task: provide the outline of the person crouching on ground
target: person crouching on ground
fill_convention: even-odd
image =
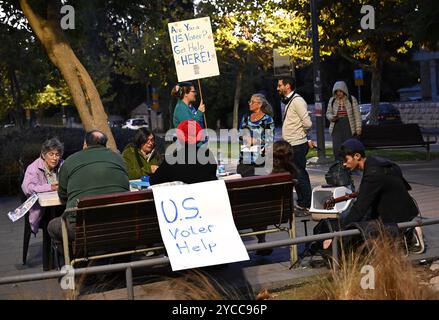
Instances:
[[[366,157],[364,145],[358,139],[348,139],[342,144],[339,154],[343,161],[343,165],[351,171],[357,169],[363,171],[363,176],[360,184],[358,196],[352,207],[349,211],[345,212],[339,217],[341,229],[343,229],[351,223],[377,219],[384,224],[391,224],[409,221],[418,215],[418,210],[414,201],[408,191],[412,189],[405,179],[399,166],[387,159],[381,157],[373,156]],[[331,240],[325,240],[324,245],[325,249],[329,247]]]

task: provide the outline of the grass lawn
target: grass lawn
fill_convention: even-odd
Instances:
[[[426,160],[426,150],[406,149],[371,149],[366,151],[366,155],[371,155],[384,157],[397,162],[403,161],[407,161]],[[239,143],[233,143],[221,142],[219,145],[219,149],[222,153],[224,157],[235,159],[239,158]],[[317,149],[311,149],[307,156],[308,159],[317,156]],[[218,150],[218,146],[213,143],[209,143],[209,147],[214,154]],[[439,152],[430,152],[431,159],[439,159]],[[326,152],[326,157],[332,157],[332,149],[327,147]]]
[[[379,149],[381,150],[373,149],[366,149],[366,156],[380,156],[391,160],[396,162],[403,161],[407,161],[426,160],[426,151],[422,151],[410,149]],[[308,153],[307,158],[309,158],[317,156],[317,150],[313,149]],[[430,152],[431,159],[439,159],[439,152]],[[332,158],[332,148],[326,148],[326,156]]]

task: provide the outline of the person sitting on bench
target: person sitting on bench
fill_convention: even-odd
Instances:
[[[179,181],[188,184],[216,180],[217,163],[207,144],[198,143],[205,140],[202,134],[202,129],[198,122],[194,120],[185,120],[180,123],[177,128],[177,132],[178,144],[176,144],[176,150],[171,154],[167,154],[163,162],[154,173],[150,177],[150,186],[165,183]]]
[[[86,133],[84,143],[83,150],[77,152],[66,159],[59,173],[59,183],[58,194],[60,199],[67,202],[66,208],[72,208],[76,206],[78,199],[85,196],[105,194],[129,191],[129,180],[125,164],[121,155],[106,147],[108,137],[97,129]],[[62,238],[61,219],[60,217],[51,220],[48,226],[48,231],[53,241],[61,249]],[[67,228],[69,242],[74,240],[74,227],[76,223],[76,214],[68,215]]]

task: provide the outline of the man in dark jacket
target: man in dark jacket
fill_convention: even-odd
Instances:
[[[364,145],[358,139],[350,139],[344,142],[340,149],[340,155],[344,160],[343,165],[351,170],[358,169],[364,172],[362,178],[357,199],[348,213],[344,216],[340,217],[342,227],[354,222],[358,222],[366,220],[379,219],[385,224],[390,223],[397,223],[411,220],[418,214],[418,210],[412,198],[408,192],[411,188],[407,181],[403,177],[400,167],[396,164],[384,158],[374,156],[366,157]]]
[[[339,152],[340,157],[343,159],[343,165],[351,171],[357,169],[363,171],[363,176],[360,184],[358,196],[351,209],[339,216],[340,224],[342,229],[352,223],[370,220],[378,219],[384,224],[398,223],[412,220],[418,213],[418,209],[408,191],[412,189],[403,176],[399,166],[391,161],[381,157],[372,156],[366,157],[364,145],[358,139],[348,139],[342,145]],[[328,247],[331,241],[326,240],[324,244],[324,248]]]

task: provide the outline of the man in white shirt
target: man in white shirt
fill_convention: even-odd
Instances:
[[[308,138],[308,131],[312,128],[312,123],[307,108],[307,103],[300,95],[295,92],[295,79],[290,77],[285,77],[278,80],[278,84],[277,89],[280,95],[283,97],[282,101],[285,105],[285,111],[283,116],[282,135],[283,139],[289,143],[293,147],[294,157],[294,162],[299,171],[298,182],[296,186],[297,202],[295,209],[301,211],[304,215],[308,215],[311,204],[311,186],[309,176],[306,170],[306,156],[310,147],[314,144]]]

